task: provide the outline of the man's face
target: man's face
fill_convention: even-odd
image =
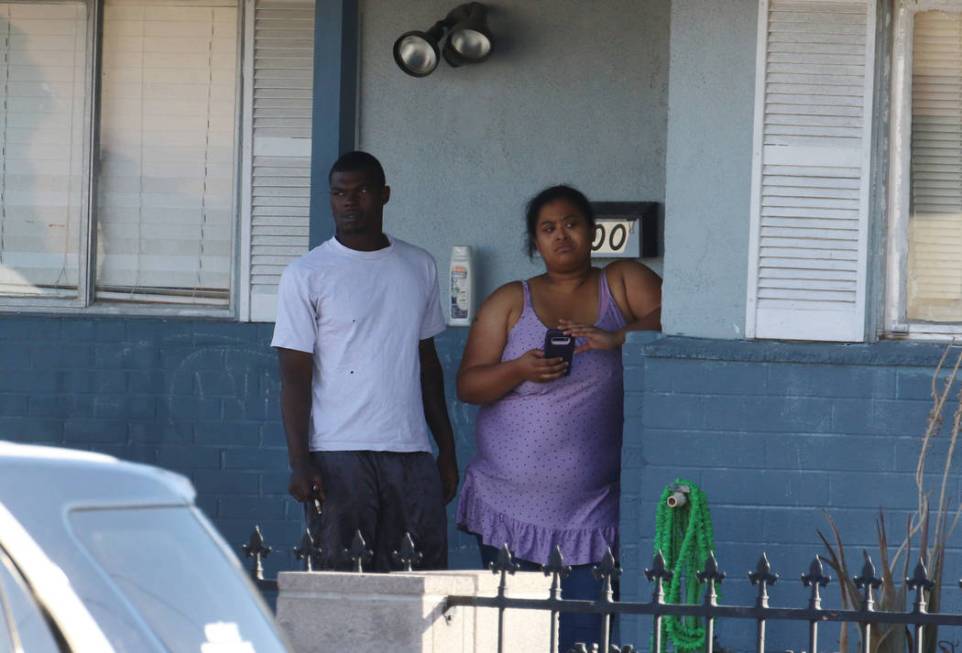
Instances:
[[[355,171],[335,172],[331,175],[330,186],[330,201],[337,234],[344,235],[376,234],[381,232],[383,219],[383,207],[389,199],[390,189],[375,182],[370,171]]]

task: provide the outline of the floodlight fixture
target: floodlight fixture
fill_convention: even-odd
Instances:
[[[437,66],[440,60],[439,43],[444,34],[444,24],[440,21],[425,32],[417,31],[410,31],[403,34],[395,41],[393,52],[395,61],[402,71],[414,77],[423,77],[429,75]]]
[[[492,49],[492,36],[487,24],[485,7],[482,3],[473,2],[461,6],[454,11],[463,10],[459,19],[449,31],[443,53],[444,59],[451,65],[455,67],[466,64],[480,63],[489,57]]]
[[[480,2],[471,2],[460,5],[426,31],[410,31],[403,34],[395,41],[393,51],[395,61],[402,71],[414,77],[423,77],[433,73],[442,57],[453,67],[481,62],[489,57],[493,46],[493,39],[486,20],[487,8]],[[439,49],[444,40],[443,50]]]

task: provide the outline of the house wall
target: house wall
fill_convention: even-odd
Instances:
[[[522,254],[524,203],[545,186],[565,182],[574,184],[595,200],[664,200],[667,109],[669,0],[612,1],[601,4],[564,0],[514,0],[491,3],[490,24],[496,40],[491,58],[483,64],[454,69],[442,62],[431,76],[418,79],[403,74],[392,59],[392,44],[403,31],[426,29],[455,5],[437,0],[412,3],[390,3],[371,0],[361,2],[360,146],[381,158],[394,193],[386,211],[386,228],[397,236],[427,248],[446,271],[452,244],[477,246],[481,297],[507,281],[539,274],[542,268]],[[660,260],[650,264],[660,272]]]
[[[758,8],[757,0],[694,0],[672,3],[671,20],[668,145],[666,169],[666,204],[663,326],[668,334],[729,339],[744,338],[752,161],[756,33]]]
[[[763,550],[783,580],[771,589],[773,606],[805,607],[808,593],[797,580],[817,554],[826,555],[817,531],[832,537],[826,515],[838,523],[854,575],[861,571],[861,549],[866,546],[881,571],[875,521],[883,508],[893,553],[905,534],[906,519],[917,503],[914,475],[931,401],[932,376],[944,348],[940,345],[887,342],[868,345],[791,344],[668,337],[655,340],[639,333],[624,347],[626,398],[621,505],[623,598],[646,601],[651,591],[642,571],[652,563],[656,508],[662,489],[678,477],[695,483],[706,492],[713,518],[717,560],[729,576],[722,585],[723,602],[751,605],[756,594],[747,579]],[[806,623],[770,622],[767,633],[769,650],[797,650],[807,638]],[[753,650],[754,624],[724,620],[718,627],[720,642],[725,649]],[[927,489],[937,491],[948,445],[945,430],[933,445],[928,464]],[[648,620],[626,620],[623,625],[624,642],[648,643]],[[946,587],[954,586],[962,560],[955,535],[946,564]],[[961,497],[958,465],[951,467],[948,483],[948,504],[954,509]],[[840,606],[836,579],[825,591],[826,606]],[[958,591],[943,593],[943,609],[960,609]],[[836,650],[837,627],[823,626],[824,645]],[[949,424],[957,404],[950,402],[944,411]]]
[[[266,562],[268,572],[295,567],[289,551],[297,544],[303,527],[299,505],[287,496],[288,471],[286,449],[279,411],[279,384],[275,354],[269,346],[273,326],[201,320],[91,318],[7,315],[0,318],[0,440],[88,449],[135,461],[158,465],[187,475],[198,491],[197,502],[232,546],[245,543],[256,522],[276,551]],[[473,410],[453,401],[453,375],[447,375],[450,411],[464,462],[471,453]],[[464,345],[459,331],[449,331],[437,338],[438,351],[447,369],[455,369]],[[469,568],[478,564],[474,541],[461,540],[451,527],[451,565]]]
[[[402,75],[391,60],[390,45],[403,30],[424,29],[451,7],[437,2],[393,3],[362,1],[360,143],[383,159],[394,194],[386,215],[390,232],[427,247],[444,270],[453,243],[480,246],[481,291],[539,271],[521,255],[523,202],[541,185],[570,180],[596,199],[654,199],[666,202],[664,339],[635,334],[624,349],[626,398],[622,485],[622,597],[644,599],[649,591],[641,572],[650,563],[655,504],[663,486],[680,476],[699,484],[710,497],[719,562],[730,575],[722,587],[725,602],[749,603],[754,595],[744,576],[764,549],[783,579],[772,591],[774,605],[802,605],[806,597],[796,577],[822,549],[818,536],[826,509],[840,524],[854,566],[861,546],[874,545],[876,510],[884,506],[892,540],[899,540],[915,498],[913,475],[927,412],[931,373],[943,349],[939,345],[886,342],[868,345],[793,344],[743,341],[750,184],[757,1],[753,0],[650,2],[577,3],[573,0],[496,3],[491,21],[499,38],[495,55],[482,66],[453,70],[444,65],[421,81]],[[294,564],[287,552],[302,528],[298,505],[286,497],[286,456],[277,403],[279,385],[269,341],[272,326],[209,321],[8,315],[0,317],[0,438],[89,448],[187,473],[199,490],[198,501],[231,543],[240,544],[257,521],[278,553],[267,559],[268,573]],[[462,468],[472,456],[474,409],[454,400],[453,382],[467,331],[451,328],[437,338]],[[454,529],[449,523],[451,566],[478,565],[475,541]],[[769,623],[770,650],[799,649],[805,627]],[[719,624],[723,647],[750,650],[752,625]],[[623,619],[621,640],[647,647],[647,620]],[[949,581],[962,561],[953,547],[946,573]],[[948,486],[955,501],[962,492],[954,469]],[[936,444],[933,468],[941,466],[945,440]],[[838,606],[834,581],[825,603]],[[957,593],[946,593],[948,606],[958,605]]]

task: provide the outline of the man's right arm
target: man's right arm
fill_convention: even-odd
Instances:
[[[305,352],[278,347],[281,381],[281,408],[291,471],[289,491],[296,500],[303,502],[313,499],[323,501],[324,495],[322,480],[319,472],[311,460],[309,446],[309,429],[312,398],[313,354]]]

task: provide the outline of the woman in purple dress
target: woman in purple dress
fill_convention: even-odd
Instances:
[[[627,330],[660,330],[660,277],[636,261],[617,261],[602,269],[591,267],[594,214],[585,195],[566,185],[545,189],[530,201],[527,212],[528,253],[539,252],[546,272],[532,279],[503,285],[484,302],[471,329],[458,376],[458,396],[462,401],[481,405],[476,427],[477,453],[466,469],[457,515],[458,527],[477,536],[485,565],[496,557],[498,549],[506,543],[524,569],[539,569],[557,544],[573,570],[562,586],[565,598],[597,598],[598,586],[591,576],[591,567],[600,561],[608,547],[617,552],[620,462],[623,419],[623,377],[621,349]],[[597,638],[601,618],[593,615],[562,615],[559,650],[565,652],[576,640]],[[568,376],[563,358],[546,358],[542,349],[549,326],[575,336],[577,347]]]

